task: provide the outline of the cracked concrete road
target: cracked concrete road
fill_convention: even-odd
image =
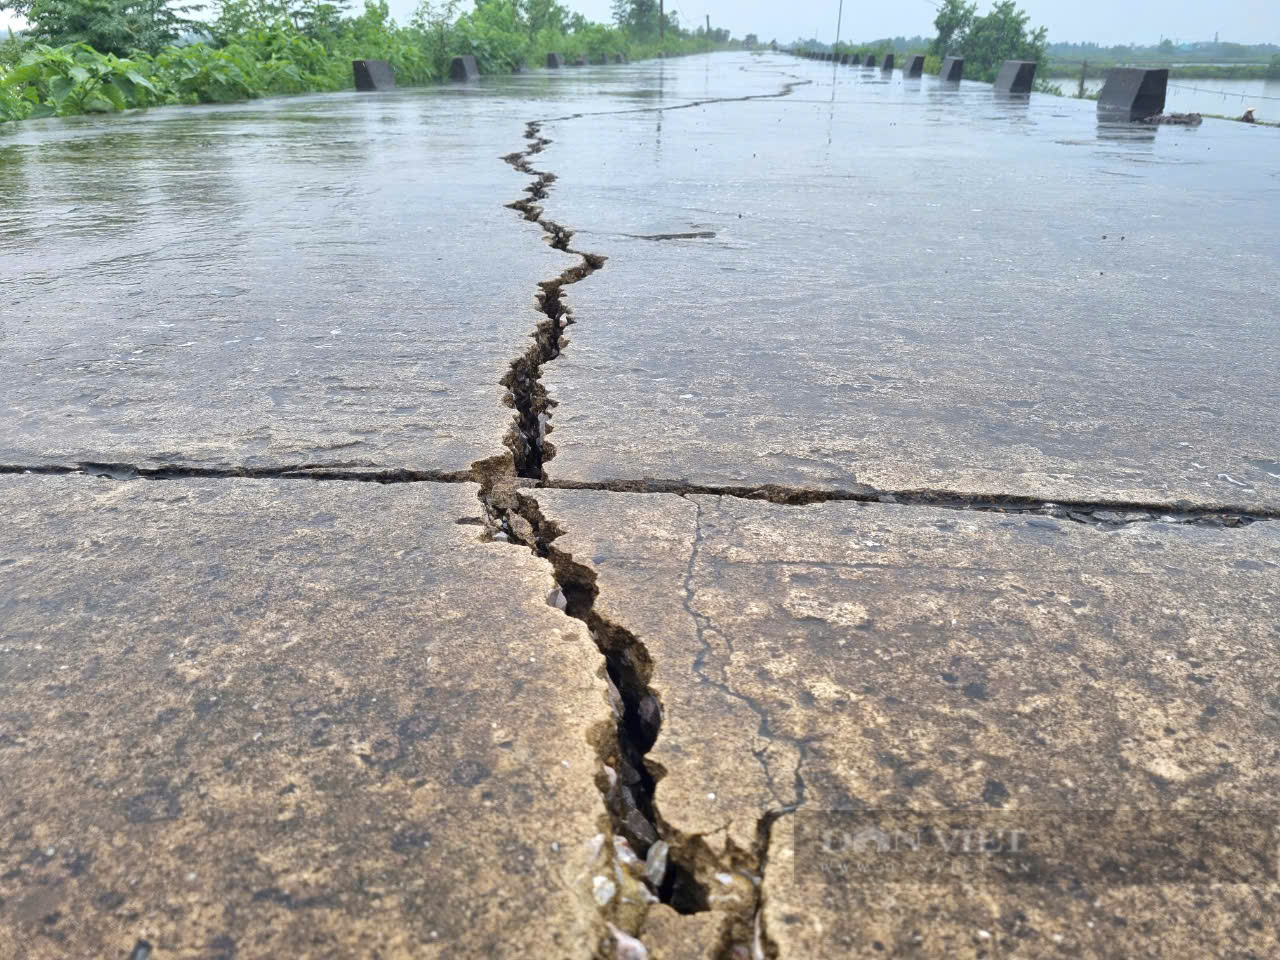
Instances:
[[[545,125],[545,165],[560,177],[552,213],[575,228],[577,247],[611,257],[605,275],[570,291],[569,306],[592,321],[572,331],[573,346],[545,379],[557,400],[554,478],[588,483],[653,478],[716,486],[766,483],[832,488],[937,489],[1053,499],[1280,507],[1280,424],[1275,371],[1280,363],[1280,326],[1266,291],[1280,284],[1274,212],[1280,188],[1256,132],[1236,123],[1120,132],[1096,126],[1093,103],[1034,95],[1029,104],[994,101],[989,86],[938,87],[933,80],[885,83],[880,72],[841,69],[832,101],[832,67],[799,61],[790,70],[811,83],[788,98]]]
[[[596,652],[583,628],[544,601],[554,584],[547,566],[522,549],[480,543],[475,485],[380,485],[247,480],[114,483],[73,478],[0,477],[6,518],[1,534],[0,645],[0,956],[122,960],[138,938],[150,943],[157,958],[306,957],[590,956],[601,929],[590,895],[580,896],[585,844],[600,829],[603,811],[591,783],[598,765],[591,741],[610,716]]]
[[[0,473],[116,463],[103,477],[0,475],[0,955],[44,958],[533,957],[636,960],[804,960],[854,956],[1264,957],[1277,953],[1274,811],[1280,798],[1280,526],[1273,310],[1250,292],[1274,283],[1274,185],[1242,127],[1127,132],[1095,128],[1087,105],[1037,98],[1022,106],[861,71],[833,70],[776,56],[720,56],[526,75],[376,97],[336,95],[10,127],[0,131],[0,274]],[[937,811],[1057,830],[1030,863],[1032,880],[849,882],[861,864],[829,839]],[[861,498],[933,488],[895,503],[801,505],[814,488]],[[1114,501],[1115,510],[1055,508],[1046,501]],[[726,485],[780,502],[704,495]],[[668,484],[686,495],[617,492]],[[1090,819],[1120,807],[1148,819]]]
[[[654,802],[660,816],[679,830],[703,869],[713,912],[741,910],[750,879],[724,866],[755,845],[761,824],[778,815],[763,876],[764,932],[783,958],[854,956],[1266,956],[1277,947],[1275,812],[1280,801],[1280,627],[1280,528],[1266,523],[1235,531],[1149,522],[1113,532],[1041,518],[886,505],[827,504],[796,508],[714,497],[540,490],[540,510],[565,533],[551,547],[593,570],[600,593],[594,611],[645,641],[665,719],[648,760],[662,771]],[[823,879],[820,849],[796,846],[795,830],[823,831],[850,811],[913,809],[1059,818],[1120,807],[1161,811],[1216,811],[1239,820],[1257,812],[1272,846],[1253,850],[1270,868],[1214,891],[1187,883],[1127,887],[1099,868],[1030,887],[974,880],[950,886]],[[1116,851],[1140,838],[1117,832]]]

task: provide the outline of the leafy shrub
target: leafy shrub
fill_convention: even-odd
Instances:
[[[671,13],[664,39],[647,22],[633,29],[592,23],[553,0],[476,0],[474,9],[459,16],[460,0],[421,3],[407,27],[394,23],[385,0],[366,0],[360,13],[342,18],[339,7],[321,0],[220,0],[217,19],[197,32],[206,41],[151,50],[141,43],[128,57],[120,56],[125,35],[139,35],[144,26],[150,47],[176,28],[184,8],[161,0],[0,0],[0,4],[44,11],[45,34],[65,34],[60,45],[29,44],[12,38],[0,47],[0,121],[91,112],[109,112],[164,103],[226,103],[268,95],[337,90],[352,87],[351,60],[365,58],[389,60],[401,85],[427,84],[446,77],[452,56],[474,53],[482,72],[507,72],[520,63],[541,64],[549,51],[593,59],[622,52],[633,58],[707,50],[727,42],[727,32],[682,31]],[[104,53],[80,40],[84,17],[94,18],[91,33],[114,49]],[[637,0],[626,8],[642,8],[649,0]]]
[[[34,117],[63,116],[87,113],[108,113],[159,102],[161,97],[139,63],[98,52],[85,44],[71,44],[57,49],[34,43],[16,67],[4,75],[0,89],[5,92],[8,109],[17,112],[12,103],[17,98],[31,105],[24,115]]]
[[[194,44],[180,48],[172,48],[161,53],[153,62],[153,74],[173,101],[188,104],[233,102],[250,98],[260,93],[255,83],[257,79],[251,57],[245,49],[237,45],[214,49],[204,44]]]

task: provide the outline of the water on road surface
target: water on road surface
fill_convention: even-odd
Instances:
[[[571,347],[543,379],[559,397],[550,476],[591,482],[633,475],[700,482],[927,488],[1059,498],[1276,505],[1280,483],[1262,464],[1280,460],[1274,380],[1280,337],[1272,301],[1255,293],[1276,286],[1275,172],[1258,147],[1259,131],[1217,124],[1200,130],[1099,128],[1091,104],[1045,97],[1003,102],[977,83],[950,88],[893,74],[745,54],[521,77],[378,97],[343,94],[20,126],[2,133],[5,249],[0,462],[108,462],[269,467],[305,465],[461,471],[499,446],[510,416],[491,388],[536,321],[530,292],[577,260],[538,241],[540,230],[503,207],[528,181],[498,158],[523,147],[525,122],[549,117],[539,167],[557,174],[547,216],[576,233],[575,247],[610,258],[604,271],[566,292],[580,318]]]
[[[544,165],[559,177],[550,209],[577,232],[577,247],[611,257],[604,271],[568,292],[583,322],[572,330],[573,346],[546,374],[558,400],[552,477],[593,482],[636,476],[710,484],[773,483],[1024,494],[1054,499],[1280,504],[1280,481],[1269,469],[1280,433],[1275,401],[1280,329],[1269,290],[1280,280],[1273,213],[1280,183],[1255,130],[1219,122],[1197,130],[1099,126],[1093,104],[1048,97],[1003,101],[981,84],[953,86],[846,68],[800,62],[788,69],[807,84],[786,97],[547,124]],[[692,233],[700,237],[659,242],[636,237]]]

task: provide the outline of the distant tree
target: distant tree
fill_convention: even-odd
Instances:
[[[568,22],[569,12],[566,7],[554,0],[524,0],[520,5],[520,11],[531,36],[545,29],[564,33]]]
[[[659,0],[614,0],[612,9],[614,22],[634,38],[641,40],[655,39],[659,33]],[[665,28],[667,32],[681,33],[677,11],[668,9],[665,13]]]
[[[753,49],[759,46],[760,42],[758,36],[753,33],[749,33],[744,38],[743,43],[746,48]]]
[[[217,16],[212,26],[213,36],[223,43],[248,31],[275,24],[291,26],[295,30],[314,39],[331,38],[338,28],[347,7],[345,0],[337,4],[312,0],[216,0]]]
[[[613,17],[616,24],[633,36],[646,37],[658,34],[658,0],[613,0]]]
[[[1273,56],[1267,71],[1267,75],[1268,79],[1280,79],[1280,54]]]
[[[1047,31],[1044,27],[1028,31],[1029,15],[1020,9],[1013,0],[999,0],[986,16],[976,18],[970,27],[963,48],[966,64],[966,73],[989,82],[994,80],[999,69],[1005,60],[1012,59],[1044,62]]]
[[[174,2],[170,0],[0,0],[0,9],[11,9],[31,25],[24,38],[57,46],[71,43],[87,43],[100,52],[126,56],[134,50],[154,54],[172,43],[184,33],[201,25],[187,16],[202,9],[203,4]]]
[[[977,3],[966,3],[961,0],[945,0],[934,22],[937,32],[929,51],[938,56],[945,56],[955,52],[961,48],[976,15]]]
[[[1160,53],[1170,55],[1174,53],[1175,47],[1171,39],[1167,38],[1163,38],[1158,47]]]
[[[0,67],[12,66],[18,63],[26,51],[28,44],[22,36],[18,35],[10,28],[4,41],[0,43]]]
[[[960,0],[946,0],[946,5],[940,9],[935,25],[939,32],[931,51],[938,55],[959,55],[965,57],[965,75],[973,79],[992,81],[1005,60],[1012,59],[1044,62],[1048,31],[1044,27],[1028,30],[1029,15],[1018,7],[1015,0],[997,0],[988,14],[978,17],[976,3],[966,5]]]

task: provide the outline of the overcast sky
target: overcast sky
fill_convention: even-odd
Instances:
[[[1020,5],[1031,14],[1033,25],[1048,26],[1050,40],[1071,42],[1089,40],[1109,45],[1128,42],[1153,43],[1166,36],[1176,40],[1212,39],[1216,31],[1224,41],[1280,43],[1280,0],[1222,0],[1212,3],[1201,0],[1020,0]],[[814,35],[828,42],[835,37],[837,0],[667,0],[686,25],[694,25],[710,13],[713,26],[727,27],[738,37],[754,31],[765,41],[776,37],[781,43]],[[843,37],[858,41],[890,36],[930,35],[936,4],[933,0],[845,0]],[[610,20],[612,0],[567,0],[567,5],[595,20]],[[408,19],[418,0],[389,0],[393,14],[402,22]],[[0,11],[0,25],[14,21],[11,14]],[[981,10],[989,9],[989,0],[980,0]]]

